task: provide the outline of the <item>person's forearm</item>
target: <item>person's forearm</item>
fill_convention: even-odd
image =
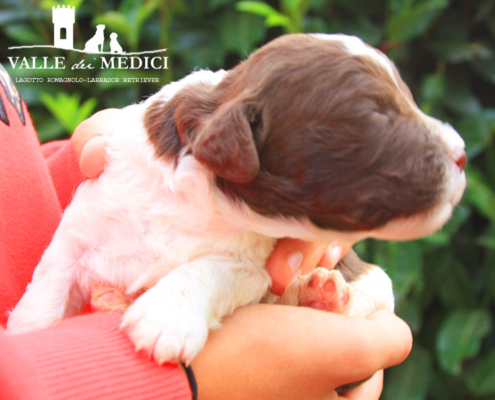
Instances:
[[[43,400],[47,398],[81,400],[85,399],[128,400],[147,398],[158,398],[166,400],[191,400],[191,393],[188,381],[179,367],[174,364],[166,364],[160,367],[144,354],[137,354],[127,335],[119,329],[121,315],[114,313],[99,313],[71,318],[45,330],[18,335],[11,335],[0,332],[0,353],[10,348],[9,359],[0,359],[0,399],[4,388],[8,388],[10,398]],[[28,380],[33,384],[23,387],[14,387],[11,382]],[[11,350],[17,348],[17,353]]]

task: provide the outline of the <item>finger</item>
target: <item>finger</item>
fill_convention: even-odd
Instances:
[[[305,321],[300,328],[296,323],[291,328],[291,337],[285,337],[283,345],[288,347],[295,346],[301,354],[311,355],[313,367],[329,375],[321,377],[327,382],[334,384],[334,388],[366,379],[371,376],[377,371],[399,364],[408,356],[412,346],[412,335],[410,329],[405,322],[390,312],[382,311],[373,314],[367,318],[354,318],[343,315],[305,308],[296,307],[291,310],[294,319],[296,313],[302,313],[298,320]],[[328,360],[339,360],[338,367],[328,371]],[[282,328],[283,322],[277,319],[276,323]],[[299,338],[296,343],[291,338]],[[281,315],[283,310],[277,310]]]
[[[112,129],[114,121],[121,117],[121,110],[117,109],[107,109],[99,112],[82,122],[76,127],[71,139],[73,148],[77,158],[80,159],[81,154],[84,147],[89,140],[96,136],[100,136],[105,135],[108,131]]]
[[[269,258],[266,267],[272,279],[272,286],[271,291],[278,296],[282,295],[286,287],[294,278],[298,274],[300,269],[302,274],[306,274],[316,267],[326,250],[326,245],[322,243],[311,243],[296,239],[285,238],[279,240],[275,248]]]
[[[79,165],[82,173],[89,178],[96,178],[103,172],[106,161],[106,139],[102,136],[97,136],[90,139],[82,149],[79,160]]]
[[[380,370],[373,375],[370,379],[357,387],[343,394],[339,399],[346,400],[379,400],[383,387],[383,370]]]
[[[352,247],[350,243],[343,243],[339,242],[339,243],[332,245],[328,246],[328,247],[319,262],[318,265],[327,269],[333,269],[338,263],[346,254],[349,250]]]
[[[377,371],[397,365],[404,361],[410,353],[412,346],[412,332],[406,323],[395,315],[387,311],[379,311],[364,319],[357,318],[345,320],[342,327],[346,335],[342,339],[341,348],[343,355],[347,355],[342,367],[344,371],[349,367],[352,371],[352,379],[341,383],[355,382],[367,378]]]

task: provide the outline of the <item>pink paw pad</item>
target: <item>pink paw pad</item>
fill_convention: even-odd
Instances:
[[[134,302],[136,298],[140,296],[142,292],[135,294],[126,295],[124,290],[111,286],[95,283],[92,292],[90,302],[92,309],[96,311],[109,312],[115,311],[120,312],[125,312],[130,305]]]
[[[309,287],[312,288],[316,288],[318,285],[319,281],[318,276],[313,276],[310,280],[308,284]]]
[[[332,271],[322,268],[317,268],[308,275],[301,277],[301,281],[299,295],[299,305],[339,313],[343,312],[350,299],[350,291],[349,286],[339,271]]]

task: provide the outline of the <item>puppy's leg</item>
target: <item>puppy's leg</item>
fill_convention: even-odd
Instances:
[[[277,302],[279,304],[307,306],[358,317],[365,317],[378,310],[383,309],[394,311],[394,298],[391,281],[387,274],[379,267],[365,263],[351,249],[341,262],[331,271],[321,268],[316,268],[309,274],[300,278],[289,285],[283,295]],[[361,381],[342,386],[336,389],[339,394],[347,391],[367,381],[371,377]]]
[[[141,291],[136,293],[126,294],[124,290],[113,286],[96,283],[93,287],[90,302],[91,308],[96,311],[105,312],[125,312],[144,291]]]
[[[351,316],[365,317],[378,310],[383,310],[394,311],[394,296],[392,286],[392,282],[386,273],[379,267],[375,265],[370,265],[370,268],[364,273],[349,283],[351,290],[351,296],[347,307],[345,313]]]
[[[80,311],[84,307],[85,299],[76,286],[74,276],[75,260],[62,238],[57,239],[57,234],[44,254],[33,275],[32,282],[28,285],[25,293],[10,315],[7,325],[7,330],[16,333],[38,330],[50,326],[63,319]]]
[[[317,268],[307,275],[289,285],[283,295],[277,302],[279,304],[309,306],[352,316],[366,317],[373,312],[383,308],[393,312],[394,306],[394,299],[391,280],[382,269],[377,266],[365,263],[351,250],[337,266],[333,272],[322,268]]]
[[[283,295],[277,302],[277,304],[292,305],[297,305],[305,307],[310,307],[338,313],[343,313],[350,298],[350,288],[340,272],[336,270],[329,270],[319,267],[314,269],[311,273],[301,277],[287,288]]]
[[[353,316],[358,316],[365,317],[375,311],[383,309],[394,312],[394,297],[391,278],[379,267],[362,261],[352,249],[341,261],[335,269],[340,271],[351,289],[351,295],[349,303],[346,309],[346,314]]]
[[[237,307],[254,302],[259,302],[267,290],[271,281],[262,264],[258,267],[236,263],[224,258],[211,256],[198,259],[176,268],[140,297],[124,314],[122,325],[128,332],[137,349],[142,349],[153,355],[155,360],[160,364],[167,361],[180,361],[188,364],[204,346],[209,329],[219,327],[220,320],[234,311]]]

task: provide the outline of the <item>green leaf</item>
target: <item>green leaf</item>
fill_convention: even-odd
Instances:
[[[380,26],[366,17],[356,17],[352,19],[342,19],[333,25],[333,32],[337,32],[360,37],[365,42],[370,45],[378,47],[381,45],[383,32]]]
[[[260,1],[241,1],[235,4],[236,10],[243,12],[251,13],[259,16],[268,17],[273,14],[280,14],[278,11],[268,4]]]
[[[485,396],[491,394],[495,394],[495,348],[488,356],[481,361],[471,373],[469,373],[467,381],[469,390],[473,394],[477,396]]]
[[[424,1],[408,9],[402,9],[396,14],[391,16],[387,23],[386,31],[390,39],[394,41],[403,42],[410,40],[426,31],[443,8],[447,7],[448,3],[448,0],[430,0],[428,1]]]
[[[77,115],[78,124],[89,117],[93,112],[97,104],[97,99],[95,98],[90,98],[80,106]],[[72,131],[76,128],[74,126],[74,128]]]
[[[268,27],[274,27],[279,26],[283,27],[287,29],[291,26],[291,21],[289,17],[281,13],[266,3],[258,1],[241,1],[236,4],[236,8],[238,11],[245,12],[265,17],[265,25]]]
[[[477,2],[477,5],[479,5],[479,7],[476,12],[473,19],[475,22],[479,22],[491,15],[494,9],[495,4],[495,0],[490,0],[486,1],[486,0],[481,2]]]
[[[488,235],[486,236],[478,237],[476,240],[476,244],[480,246],[486,247],[488,249],[495,250],[495,235]]]
[[[481,104],[477,97],[473,93],[467,81],[463,78],[459,78],[456,73],[456,76],[447,76],[446,83],[447,83],[445,95],[442,98],[443,103],[453,111],[462,115],[468,115],[478,113],[481,111]]]
[[[282,0],[282,4],[284,5],[287,10],[289,14],[293,16],[299,13],[299,11],[300,7],[303,2],[302,0]]]
[[[80,104],[81,95],[78,93],[74,93],[70,96],[64,92],[60,92],[55,96],[51,96],[50,94],[46,93],[41,94],[40,98],[42,102],[66,130],[67,132],[72,133],[79,123],[88,118],[92,113],[96,106],[97,102],[96,98],[90,98],[85,103]]]
[[[38,137],[41,143],[45,143],[54,140],[60,139],[64,132],[64,128],[56,118],[51,118],[42,123],[36,125],[36,129],[38,133]]]
[[[130,51],[137,51],[141,32],[141,28],[145,20],[149,18],[158,7],[158,0],[149,0],[142,2],[137,2],[133,0],[125,0],[120,3],[119,11],[125,18],[128,24],[128,33],[127,35],[130,48]]]
[[[442,97],[445,91],[445,79],[443,74],[436,73],[428,76],[423,79],[421,86],[421,97],[422,101],[420,106],[424,113],[430,114],[432,108]]]
[[[407,359],[400,365],[389,370],[386,376],[386,383],[383,395],[380,399],[384,400],[422,400],[426,398],[429,386],[432,378],[433,368],[433,364],[431,356],[425,349],[418,345],[414,345],[411,353]]]
[[[125,15],[120,12],[116,11],[110,11],[102,15],[97,16],[92,22],[96,25],[101,24],[106,24],[106,31],[110,32],[114,32],[125,37],[129,36],[129,22],[126,18]]]
[[[477,60],[470,63],[471,67],[482,77],[488,81],[493,84],[495,83],[495,59],[489,59],[487,60]]]
[[[4,31],[7,36],[21,44],[27,45],[31,45],[34,43],[39,43],[40,35],[36,32],[29,26],[24,24],[11,24],[11,25],[3,27]]]
[[[436,245],[446,245],[450,244],[451,237],[461,228],[463,224],[467,221],[471,214],[471,209],[461,202],[462,203],[455,208],[452,216],[445,226],[442,229],[442,230],[432,235],[421,240],[422,243],[435,246]]]
[[[404,12],[409,12],[410,9],[414,2],[414,0],[387,0],[387,2],[388,10],[392,13],[397,13],[401,11]]]
[[[449,252],[447,253],[440,253],[435,260],[435,268],[430,272],[433,276],[438,296],[444,305],[449,308],[457,308],[472,307],[476,305],[477,299],[474,284],[465,267]]]
[[[77,8],[75,9],[77,10],[78,9],[80,5],[85,1],[83,0],[66,0],[62,1],[52,0],[42,0],[40,5],[42,9],[50,10],[55,6],[60,5],[64,5]]]
[[[467,181],[468,183],[468,189],[466,193],[466,198],[479,212],[490,220],[492,224],[495,224],[495,194],[494,192],[487,183],[482,173],[471,165],[466,168]]]
[[[451,375],[443,373],[442,371],[435,371],[434,375],[433,375],[428,397],[429,399],[431,394],[431,400],[466,400],[468,397],[467,391],[463,380]]]
[[[290,19],[286,16],[282,14],[278,13],[279,14],[272,14],[266,18],[265,23],[267,27],[284,27],[288,29],[289,28],[291,23]]]
[[[473,357],[477,355],[480,349],[481,341],[490,331],[492,324],[492,319],[490,314],[484,310],[456,310],[451,312],[443,322],[438,333],[436,345],[436,352],[438,361],[442,369],[447,372],[454,375],[459,375],[462,370],[462,363],[464,359]]]
[[[224,48],[228,51],[233,51],[242,57],[246,57],[251,52],[253,48],[263,37],[265,33],[265,28],[262,20],[259,16],[232,11],[224,14],[220,22],[221,22],[219,33]]]
[[[417,242],[383,243],[378,242],[374,254],[373,261],[385,269],[385,270],[392,280],[394,285],[394,291],[399,299],[405,298],[414,286],[421,281],[422,273],[422,264],[423,262],[420,244]]]
[[[488,109],[468,116],[462,119],[456,126],[457,129],[463,138],[466,144],[466,152],[469,159],[476,157],[487,145],[495,129],[495,110],[491,109]]]
[[[439,18],[440,22],[435,25],[433,30],[434,34],[430,39],[433,40],[429,43],[442,42],[466,42],[472,39],[473,37],[471,33],[471,25],[465,23],[465,15],[458,12],[449,12],[451,8],[450,6]]]
[[[445,88],[445,79],[443,75],[439,74],[433,74],[427,76],[423,81],[421,86],[421,90],[422,98],[427,101],[435,101],[439,99],[443,95]]]
[[[208,5],[208,9],[213,11],[227,4],[233,3],[235,1],[233,0],[209,0]]]
[[[437,42],[431,44],[430,48],[437,56],[446,60],[451,63],[457,63],[475,60],[482,60],[491,59],[493,56],[493,50],[483,43],[475,42],[468,43],[456,42]]]
[[[407,323],[411,329],[414,335],[415,334],[419,333],[423,320],[422,312],[421,307],[419,301],[407,298],[397,303],[395,313]]]
[[[23,21],[28,19],[28,15],[24,10],[20,9],[3,9],[0,13],[0,26],[4,27],[19,21]]]

